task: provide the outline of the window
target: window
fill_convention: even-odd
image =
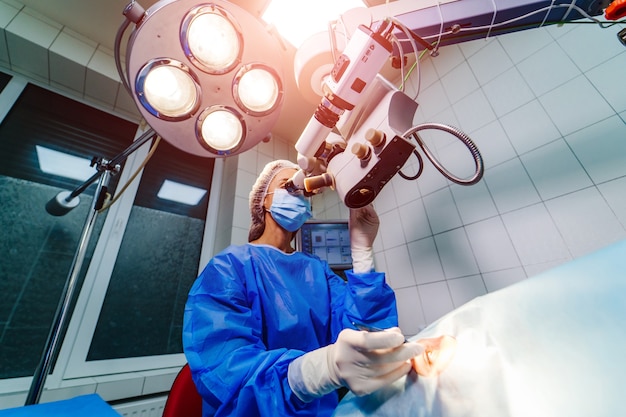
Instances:
[[[76,188],[82,181],[63,175],[57,175],[42,171],[37,147],[88,162],[93,155],[114,156],[130,144],[136,130],[136,125],[35,86],[28,84],[0,126],[0,199],[2,206],[0,213],[0,257],[0,291],[3,295],[0,305],[0,379],[32,375],[39,361],[74,255],[86,216],[90,207],[94,186],[89,187],[81,196],[82,203],[64,217],[50,216],[45,210],[45,204],[59,192]],[[101,216],[95,226],[93,235],[98,236],[105,216]],[[89,263],[95,245],[94,241],[88,248],[85,265]],[[115,188],[115,178],[110,185]]]

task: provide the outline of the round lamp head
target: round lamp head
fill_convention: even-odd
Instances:
[[[277,38],[267,30],[265,24],[237,5],[221,0],[199,5],[197,0],[161,0],[146,11],[129,38],[126,61],[126,73],[138,109],[151,127],[164,139],[182,150],[199,156],[222,157],[240,153],[251,148],[269,135],[278,118],[283,100],[281,49]]]

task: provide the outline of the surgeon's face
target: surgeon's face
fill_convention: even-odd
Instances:
[[[284,188],[286,182],[293,177],[297,170],[292,168],[285,168],[277,173],[270,183],[267,192],[265,201],[265,205],[266,209],[270,207],[273,201],[273,193],[275,189],[280,188]]]
[[[438,375],[445,370],[453,358],[456,351],[456,339],[450,336],[445,335],[435,338],[417,339],[417,343],[422,345],[426,349],[420,354],[412,359],[412,364],[415,371],[420,375],[426,377]]]

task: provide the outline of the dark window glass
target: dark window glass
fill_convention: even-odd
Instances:
[[[11,79],[12,78],[10,75],[0,72],[0,92],[4,89]]]
[[[66,281],[90,205],[95,184],[80,196],[81,202],[78,207],[61,217],[52,216],[45,211],[45,204],[61,191],[75,189],[82,181],[42,171],[37,146],[89,160],[93,156],[112,158],[128,146],[133,140],[137,125],[35,86],[28,85],[0,126],[0,245],[0,351],[0,378],[22,377],[32,375],[40,359],[47,336]],[[83,278],[106,214],[97,219],[79,280]]]
[[[87,358],[90,361],[178,353],[182,352],[181,334],[183,311],[188,292],[197,275],[214,160],[202,158],[185,153],[161,140],[155,153],[146,166],[138,190]],[[157,197],[165,180],[207,191],[197,204],[182,204]]]

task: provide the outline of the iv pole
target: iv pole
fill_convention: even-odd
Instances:
[[[76,291],[77,280],[85,257],[88,243],[90,239],[98,212],[102,207],[106,198],[108,183],[111,176],[119,171],[121,163],[131,154],[148,141],[155,137],[156,133],[151,128],[131,144],[131,145],[110,161],[102,159],[93,159],[97,167],[97,172],[66,196],[64,191],[48,202],[46,209],[50,214],[58,216],[65,214],[77,205],[75,198],[91,185],[94,181],[98,180],[96,189],[90,211],[85,221],[76,251],[69,272],[39,364],[35,371],[33,378],[26,400],[25,405],[38,404],[54,358],[58,353],[60,347],[61,333],[71,316],[70,305]]]

